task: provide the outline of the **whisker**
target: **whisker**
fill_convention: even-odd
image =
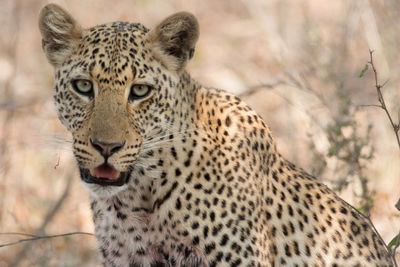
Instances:
[[[39,133],[34,133],[30,135],[29,145],[42,146],[51,148],[56,149],[60,149],[65,150],[72,151],[72,139],[69,135],[62,133],[45,133],[37,132]]]
[[[186,132],[178,133],[173,134],[169,134],[162,137],[158,137],[153,139],[146,140],[142,143],[143,145],[144,146],[156,144],[161,143],[173,142],[177,140],[183,140],[185,139],[185,135],[189,133],[189,131]],[[174,136],[172,138],[164,139],[166,136],[169,137],[171,136],[172,135]]]
[[[146,155],[149,151],[161,149],[173,147],[171,146],[166,145],[168,144],[164,144],[160,145],[156,145],[149,147],[142,148],[142,150],[140,154],[138,154],[142,157]]]
[[[182,132],[180,133],[169,133],[161,136],[151,137],[147,139],[144,140],[143,143],[147,143],[156,141],[161,140],[172,140],[175,138],[170,138],[172,134],[173,137],[186,134],[186,132]],[[166,139],[167,138],[169,139]]]
[[[195,129],[176,131],[178,130],[166,127],[166,129],[159,129],[161,130],[156,133],[158,134],[151,134],[147,137],[145,139],[144,143],[150,142],[152,141],[170,137],[171,135],[175,136],[171,139],[175,139],[175,137],[181,135],[185,135],[199,130],[197,128]],[[157,135],[161,133],[159,132],[163,132],[165,134],[163,135]],[[217,125],[216,123],[215,125]]]
[[[174,142],[172,141],[167,141],[161,142],[161,141],[159,142],[155,142],[157,143],[143,145],[143,147],[141,148],[145,149],[157,147],[161,147],[168,144],[172,144]]]

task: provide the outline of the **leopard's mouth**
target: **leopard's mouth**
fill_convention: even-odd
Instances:
[[[90,170],[85,168],[79,167],[80,171],[81,178],[84,182],[104,186],[121,186],[125,184],[129,181],[130,172],[120,172],[115,169],[107,163],[103,164]]]

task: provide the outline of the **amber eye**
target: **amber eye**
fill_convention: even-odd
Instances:
[[[93,85],[91,81],[90,80],[82,79],[72,80],[72,85],[75,91],[80,94],[88,96],[93,96]]]
[[[136,85],[132,85],[131,88],[129,98],[131,100],[135,100],[144,98],[149,95],[152,89],[152,87],[148,85],[140,84],[134,84]]]

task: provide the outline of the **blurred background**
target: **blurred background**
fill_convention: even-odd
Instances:
[[[67,0],[54,2],[64,7],[85,27],[117,20],[143,23],[150,28],[172,13],[183,10],[193,12],[199,20],[201,32],[195,55],[188,67],[192,76],[206,86],[221,88],[239,95],[262,116],[272,130],[280,152],[291,161],[330,185],[344,199],[369,216],[387,244],[400,230],[400,213],[394,206],[400,197],[400,151],[391,125],[383,109],[369,105],[379,105],[373,71],[364,67],[370,59],[369,49],[373,50],[374,65],[378,73],[378,83],[385,84],[382,90],[388,109],[397,124],[400,114],[400,4],[399,0],[340,0],[332,1],[292,0],[195,1],[191,0],[123,0],[117,1],[95,0]],[[57,120],[52,101],[53,71],[41,50],[41,40],[37,25],[39,9],[49,1],[0,0],[0,246],[31,237],[21,233],[39,236],[77,232],[94,233],[87,193],[81,185],[71,150],[71,137]],[[84,233],[0,247],[0,266],[99,266],[95,238]]]

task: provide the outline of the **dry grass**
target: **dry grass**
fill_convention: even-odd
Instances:
[[[328,161],[321,178],[328,181],[337,179],[337,159],[326,157],[330,146],[324,131],[334,118],[340,118],[344,99],[349,99],[348,107],[377,103],[373,75],[368,71],[363,79],[358,78],[359,72],[369,58],[368,49],[373,49],[375,64],[382,81],[389,80],[382,92],[396,121],[400,98],[400,5],[397,0],[379,1],[348,1],[344,0],[330,1],[251,0],[233,1],[134,0],[114,1],[96,0],[85,1],[55,1],[68,9],[82,25],[87,26],[117,20],[141,22],[150,28],[171,13],[181,10],[191,11],[198,17],[201,27],[201,35],[194,58],[188,67],[193,76],[207,86],[218,87],[240,94],[261,84],[266,84],[268,89],[262,89],[243,97],[269,124],[277,141],[280,152],[298,165],[310,171],[316,168],[315,156],[318,151]],[[38,234],[57,234],[80,231],[93,232],[87,194],[80,184],[72,157],[69,135],[57,120],[52,102],[52,71],[41,50],[40,36],[37,26],[37,14],[46,1],[3,0],[0,7],[0,145],[0,232],[17,232]],[[375,147],[375,157],[365,162],[370,189],[375,191],[371,218],[386,243],[400,230],[400,217],[394,206],[399,197],[400,171],[400,154],[389,123],[381,110],[369,107],[354,110],[354,117],[361,130],[372,124],[371,146]],[[0,266],[94,266],[98,264],[94,236],[75,235],[26,243],[0,248]],[[351,180],[348,188],[341,192],[341,196],[354,205],[358,204],[359,185]],[[0,235],[0,245],[23,237],[15,235]],[[53,209],[59,200],[60,208]],[[310,150],[310,139],[315,148]]]

